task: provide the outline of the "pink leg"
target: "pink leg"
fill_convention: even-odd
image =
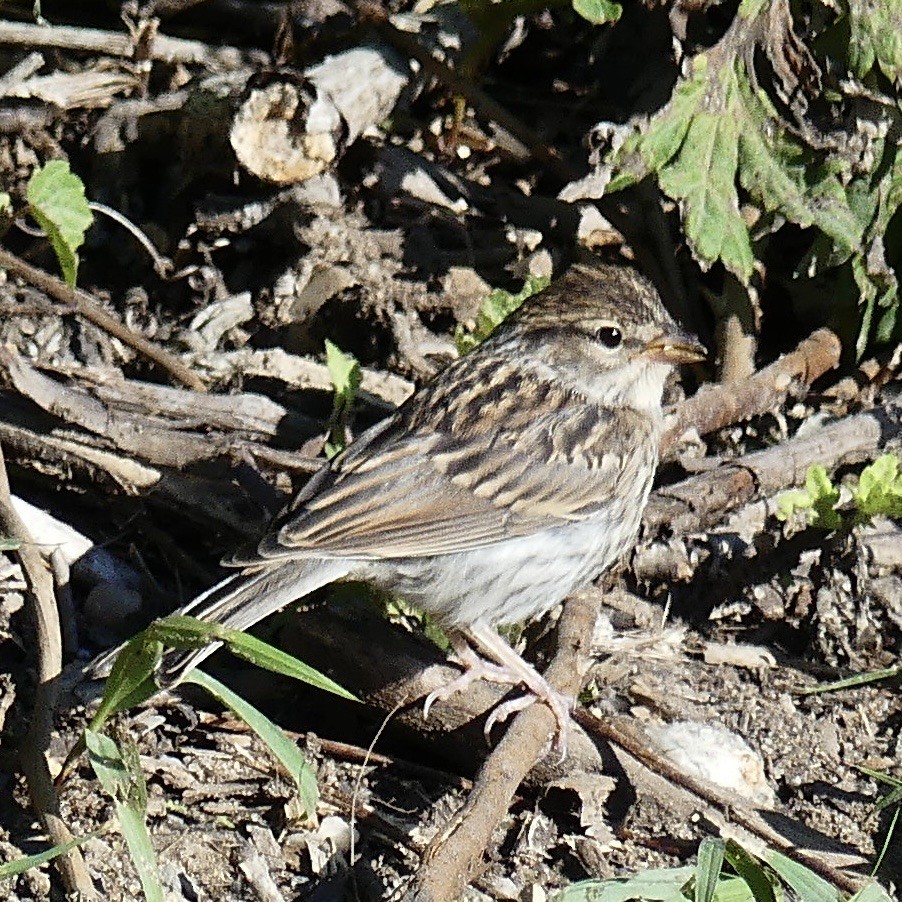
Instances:
[[[555,717],[557,724],[553,747],[562,758],[566,757],[570,726],[570,712],[574,701],[558,692],[493,629],[487,626],[477,626],[450,635],[452,645],[465,670],[460,677],[430,694],[426,699],[425,715],[436,699],[445,699],[465,688],[477,678],[512,685],[523,684],[530,694],[506,702],[496,707],[486,722],[485,731],[487,739],[493,726],[538,700],[548,705]],[[487,662],[477,655],[463,637],[497,663]]]
[[[428,717],[431,708],[436,701],[445,701],[453,695],[466,689],[471,683],[481,679],[485,681],[513,685],[520,681],[517,677],[512,678],[506,667],[486,661],[477,655],[459,631],[449,632],[448,637],[456,658],[463,668],[463,673],[458,677],[430,693],[424,702],[424,719]]]
[[[522,683],[529,691],[530,695],[505,702],[497,707],[486,723],[487,735],[495,723],[500,722],[538,700],[548,705],[554,715],[557,725],[553,746],[563,760],[566,756],[570,729],[570,712],[575,700],[564,695],[556,690],[493,629],[483,624],[469,629],[466,634],[483,651],[499,663],[511,676],[511,682]]]

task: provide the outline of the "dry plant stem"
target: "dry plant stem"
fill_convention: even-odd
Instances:
[[[130,34],[80,27],[56,25],[39,25],[31,23],[0,21],[0,45],[20,45],[31,48],[38,47],[48,47],[132,58],[136,50],[136,42]],[[201,42],[168,37],[156,34],[147,51],[149,58],[172,63],[193,64],[209,64],[224,52],[226,48],[214,48]],[[239,51],[232,49],[232,53],[236,59],[240,57]]]
[[[95,325],[160,366],[179,382],[197,391],[206,391],[206,387],[201,379],[173,355],[132,331],[114,316],[104,311],[87,292],[69,287],[64,281],[28,263],[0,247],[0,267],[19,276],[54,299],[66,305]]]
[[[673,485],[661,487],[652,495],[643,518],[643,528],[650,533],[665,527],[670,534],[681,535],[708,528],[727,512],[762,497],[769,497],[784,489],[804,483],[808,467],[819,463],[828,470],[864,461],[891,444],[898,445],[902,432],[902,403],[891,401],[868,412],[849,416],[823,426],[816,431],[792,438],[780,444],[725,463],[714,470],[693,476]]]
[[[37,686],[29,730],[20,750],[20,765],[26,780],[33,808],[40,817],[54,845],[70,842],[74,838],[59,816],[59,800],[53,785],[46,757],[52,731],[58,679],[62,668],[62,643],[51,574],[11,502],[9,485],[2,450],[0,446],[0,534],[20,540],[21,545],[17,552],[28,589],[26,602],[35,632],[35,647],[37,651]],[[94,888],[80,851],[75,849],[56,860],[68,893],[81,893],[82,899],[95,898]]]
[[[829,329],[819,329],[799,344],[797,348],[742,382],[702,387],[694,396],[681,404],[669,425],[663,441],[663,453],[673,446],[687,429],[693,428],[702,435],[778,408],[785,400],[789,392],[800,385],[808,386],[821,376],[839,365],[841,350],[840,339]]]
[[[856,892],[864,881],[830,866],[815,854],[797,848],[788,842],[785,836],[772,828],[761,814],[748,807],[744,800],[704,781],[699,780],[681,770],[667,759],[651,750],[643,737],[638,735],[628,720],[623,717],[598,718],[580,705],[573,712],[574,720],[589,733],[621,748],[652,771],[699,798],[718,811],[726,811],[728,820],[740,826],[769,845],[808,867],[839,888],[849,892]]]
[[[519,715],[481,768],[474,787],[465,804],[430,844],[410,898],[426,902],[459,899],[465,887],[480,872],[483,855],[500,820],[504,817],[521,782],[540,757],[554,728],[554,716],[547,706],[537,703]],[[564,694],[575,696],[580,690],[598,606],[587,596],[577,596],[565,604],[558,629],[558,651],[545,675],[553,687]]]

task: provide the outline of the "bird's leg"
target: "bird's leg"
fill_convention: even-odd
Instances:
[[[438,700],[445,701],[456,693],[464,690],[473,682],[481,679],[485,681],[513,685],[521,681],[519,677],[511,676],[508,668],[485,660],[477,654],[459,631],[449,631],[448,635],[455,657],[463,669],[463,673],[458,677],[430,693],[424,702],[424,718],[428,718],[431,707]]]
[[[557,726],[553,747],[560,755],[562,760],[566,757],[570,726],[570,713],[574,700],[557,691],[492,628],[484,625],[477,625],[465,631],[464,635],[500,665],[498,672],[504,671],[507,675],[506,682],[513,684],[522,683],[529,691],[530,695],[513,699],[496,707],[486,722],[485,730],[487,737],[493,726],[538,700],[548,705],[555,717]]]

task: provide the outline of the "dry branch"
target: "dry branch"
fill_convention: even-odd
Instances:
[[[37,684],[29,729],[20,751],[19,759],[34,810],[41,819],[54,845],[69,843],[74,838],[60,817],[59,800],[53,785],[46,756],[50,744],[58,681],[62,668],[62,640],[52,578],[50,572],[12,503],[3,453],[0,445],[0,533],[18,540],[20,544],[17,553],[28,588],[27,599],[29,616],[35,633],[32,648],[36,649]],[[79,849],[74,849],[57,860],[67,891],[80,894],[85,899],[96,898],[93,884]]]
[[[664,527],[673,534],[682,535],[707,528],[729,511],[762,497],[768,497],[784,489],[804,483],[808,466],[819,463],[829,470],[866,460],[891,443],[898,443],[902,432],[902,405],[897,401],[890,401],[870,411],[846,417],[772,447],[730,461],[711,471],[690,477],[674,485],[662,487],[653,494],[643,518],[643,527],[650,534]]]
[[[201,42],[163,36],[155,33],[149,42],[141,39],[147,36],[142,33],[135,35],[74,26],[46,25],[0,20],[0,44],[24,46],[30,48],[45,47],[133,58],[139,48],[151,59],[172,63],[205,65],[217,68],[225,64],[232,64],[241,58],[241,52],[234,48],[210,46]]]
[[[739,383],[702,386],[694,396],[681,403],[671,416],[664,440],[664,455],[675,444],[686,430],[692,428],[702,435],[779,408],[791,392],[801,393],[817,379],[839,365],[842,347],[838,337],[829,329],[820,329],[804,340],[793,351]]]
[[[511,725],[501,741],[483,766],[464,806],[432,841],[425,855],[414,889],[409,898],[429,902],[459,900],[467,884],[478,874],[484,851],[489,848],[492,835],[506,813],[521,782],[540,757],[554,728],[554,716],[547,706],[536,704],[521,713]],[[545,676],[556,690],[575,697],[580,689],[590,650],[597,607],[588,596],[580,596],[566,603],[558,628],[558,651]]]
[[[101,308],[93,297],[83,290],[71,288],[63,281],[38,268],[31,265],[0,247],[0,267],[12,272],[83,317],[158,365],[183,384],[197,391],[206,391],[205,385],[196,375],[169,352],[132,331],[114,316]]]

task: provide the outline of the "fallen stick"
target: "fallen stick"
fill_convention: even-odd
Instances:
[[[214,65],[218,62],[231,62],[242,57],[238,48],[215,47],[196,41],[164,36],[154,33],[151,40],[147,41],[144,33],[139,34],[137,38],[132,34],[76,26],[48,25],[0,20],[0,45],[16,45],[30,48],[47,47],[131,58],[135,57],[139,48],[151,59],[171,63]]]
[[[431,842],[423,858],[414,889],[408,897],[421,902],[453,902],[461,897],[466,886],[478,874],[483,854],[489,846],[493,832],[507,812],[521,782],[540,758],[554,728],[554,717],[547,705],[535,704],[517,716],[496,748],[483,765],[465,804]],[[563,693],[574,696],[581,690],[598,607],[589,596],[579,596],[566,604],[558,628],[558,651],[545,675],[553,687]]]
[[[672,534],[682,535],[707,528],[728,512],[757,498],[768,497],[784,489],[804,483],[808,467],[821,463],[827,470],[867,460],[890,443],[897,443],[902,435],[902,402],[893,400],[864,413],[848,416],[772,447],[727,462],[713,470],[692,476],[676,484],[662,487],[653,493],[643,517],[643,527],[648,535],[665,528]]]
[[[52,578],[50,572],[12,503],[3,453],[0,446],[0,534],[18,540],[20,544],[16,552],[27,584],[26,602],[34,634],[34,644],[38,680],[28,731],[19,751],[19,762],[35,813],[40,817],[54,845],[62,845],[72,841],[73,837],[60,816],[60,803],[51,778],[46,753],[50,745],[59,679],[62,668],[62,640]],[[96,899],[94,887],[80,851],[76,847],[56,860],[67,891],[86,899]]]
[[[671,411],[663,443],[663,457],[672,448],[687,429],[694,428],[701,436],[741,421],[779,408],[791,392],[801,392],[827,372],[839,365],[842,348],[838,337],[829,329],[819,329],[803,341],[792,351],[740,383],[709,385],[702,386],[695,395],[681,403]]]
[[[204,382],[177,358],[164,349],[134,332],[113,315],[102,309],[91,295],[80,289],[70,287],[62,280],[28,263],[5,249],[0,248],[0,267],[22,278],[31,284],[158,365],[183,384],[197,391],[207,391]]]

